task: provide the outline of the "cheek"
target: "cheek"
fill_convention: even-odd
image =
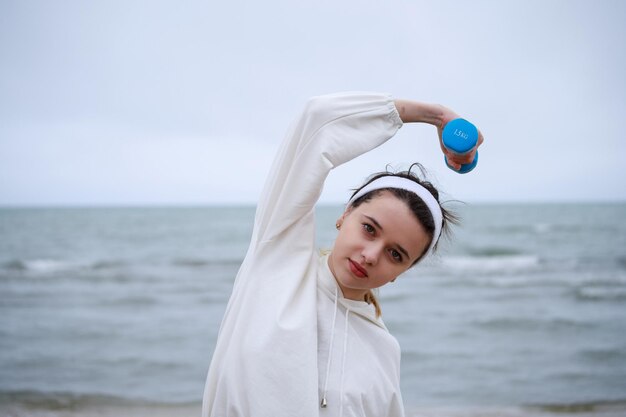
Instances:
[[[334,246],[334,250],[341,251],[345,249],[347,245],[346,234],[346,232],[343,227],[342,228],[338,233],[335,239]]]
[[[408,270],[408,267],[403,266],[391,263],[387,263],[385,270],[385,276],[384,278],[388,281],[395,279],[402,274]]]
[[[350,223],[346,222],[340,230],[337,237],[336,241],[340,241],[343,245],[353,245],[358,242],[359,236],[358,232],[359,232],[358,226]]]

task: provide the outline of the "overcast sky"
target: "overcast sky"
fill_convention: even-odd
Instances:
[[[47,205],[255,203],[283,133],[309,96],[345,90],[381,91],[398,97],[445,104],[478,125],[486,137],[477,169],[468,175],[455,174],[444,166],[434,127],[407,125],[390,142],[331,173],[321,201],[342,203],[369,173],[384,169],[387,164],[403,169],[415,161],[422,162],[449,197],[472,202],[527,201],[626,201],[626,29],[626,1],[338,1],[47,1],[5,0],[0,3],[0,205]]]

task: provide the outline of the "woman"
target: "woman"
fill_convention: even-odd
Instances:
[[[445,224],[446,214],[437,201],[436,192],[429,184],[421,185],[409,174],[376,177],[354,194],[342,216],[337,221],[338,236],[330,255],[321,255],[315,248],[314,207],[330,170],[380,145],[393,136],[405,122],[423,122],[435,125],[440,135],[444,125],[458,116],[445,107],[404,100],[395,100],[385,95],[369,93],[347,93],[317,97],[309,100],[302,114],[291,127],[277,155],[258,204],[250,247],[237,276],[220,330],[204,393],[203,416],[377,416],[404,416],[399,384],[400,348],[384,326],[371,290],[390,282],[432,251]],[[457,168],[473,159],[473,152],[463,158],[447,155],[451,166]]]

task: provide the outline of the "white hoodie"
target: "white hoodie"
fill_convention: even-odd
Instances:
[[[258,204],[250,247],[237,276],[219,333],[204,392],[202,417],[253,417],[376,416],[404,416],[399,384],[400,350],[396,340],[389,334],[382,321],[376,317],[373,307],[364,302],[345,299],[328,267],[327,256],[320,256],[315,249],[315,230],[314,207],[330,170],[382,144],[396,133],[402,124],[392,99],[385,95],[366,93],[348,93],[316,97],[309,100],[302,114],[291,127],[276,157]],[[325,397],[326,407],[320,405]]]

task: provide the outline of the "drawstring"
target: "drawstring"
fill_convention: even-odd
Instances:
[[[331,334],[328,355],[326,375],[325,380],[321,403],[320,404],[320,408],[326,408],[327,404],[326,394],[327,394],[328,383],[331,365],[332,354],[334,339],[334,332],[336,321],[337,310],[338,296],[338,291],[335,287],[334,307],[334,311],[331,329]]]
[[[340,386],[340,399],[343,399],[344,375],[345,375],[345,365],[347,353],[348,333],[348,321],[350,312],[351,312],[349,308],[346,308],[345,322],[344,331],[344,341],[342,362],[342,366]],[[343,415],[343,400],[340,400],[340,417],[344,416]]]
[[[325,409],[327,406],[327,399],[326,397],[331,366],[336,320],[338,305],[338,290],[335,288],[334,309],[328,355],[326,374],[320,407]],[[346,312],[344,326],[344,338],[341,370],[340,391],[340,417],[343,415],[343,400],[342,402],[343,395],[344,383],[345,365],[347,353],[348,335],[348,329],[350,309],[346,307]]]

